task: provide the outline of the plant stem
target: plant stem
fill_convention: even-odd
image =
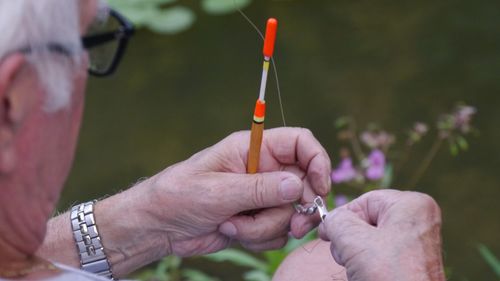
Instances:
[[[398,159],[399,161],[398,165],[394,165],[394,168],[393,179],[396,179],[400,171],[401,171],[408,161],[410,157],[412,151],[413,145],[410,145],[406,144],[404,150],[400,159]]]
[[[358,139],[356,123],[354,119],[350,118],[349,124],[349,128],[352,134],[350,140],[352,148],[356,156],[358,161],[361,163],[363,161],[365,157]]]
[[[442,138],[438,136],[434,142],[430,150],[427,154],[422,162],[409,182],[408,187],[408,188],[413,189],[415,188],[417,184],[420,180],[429,167],[432,161],[435,157],[441,146],[443,142],[443,138]]]

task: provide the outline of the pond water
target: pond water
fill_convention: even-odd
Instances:
[[[452,280],[494,280],[495,276],[477,252],[476,243],[485,243],[500,257],[500,145],[500,2],[487,0],[421,1],[288,1],[256,1],[244,11],[262,28],[267,17],[274,16],[280,21],[276,54],[287,125],[310,128],[337,164],[340,144],[337,140],[334,120],[340,116],[351,115],[361,124],[376,122],[401,136],[417,120],[431,123],[439,114],[450,110],[456,102],[462,101],[477,107],[479,111],[475,124],[481,134],[471,138],[469,151],[453,158],[446,149],[441,150],[416,190],[431,194],[442,207],[444,222],[443,231],[445,262],[452,271]],[[73,202],[96,198],[127,188],[139,178],[151,175],[216,142],[232,132],[249,128],[252,110],[259,88],[261,64],[261,42],[246,21],[238,13],[222,16],[211,16],[202,12],[195,1],[185,1],[197,14],[197,23],[187,31],[174,36],[163,36],[141,29],[133,39],[119,71],[114,77],[105,80],[91,79],[88,89],[86,111],[74,167],[60,203],[60,209],[66,208]],[[282,126],[273,78],[269,83],[267,127]],[[424,141],[416,150],[411,161],[394,184],[401,189],[431,144]]]

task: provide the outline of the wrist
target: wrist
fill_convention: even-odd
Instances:
[[[158,231],[156,222],[152,220],[151,211],[151,200],[149,194],[148,179],[127,190],[97,203],[95,207],[96,219],[103,246],[110,262],[113,273],[117,277],[123,276],[141,267],[170,254],[170,243],[164,232]]]
[[[393,280],[416,281],[444,281],[445,277],[441,254],[441,245],[432,246],[427,243],[420,243],[413,240],[400,244],[393,240],[393,250],[389,251],[385,248],[384,257],[377,257],[373,260],[373,266],[365,265],[366,268],[374,268],[373,276],[377,277],[369,280],[378,280],[382,281]],[[398,244],[401,246],[396,246]]]

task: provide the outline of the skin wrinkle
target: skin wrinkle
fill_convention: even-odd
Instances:
[[[254,205],[263,205],[263,202],[265,202],[265,191],[261,188],[260,187],[265,185],[264,179],[262,175],[258,174],[259,175],[256,175],[254,183],[255,188],[253,189],[254,195],[252,196],[253,204]]]
[[[119,258],[115,256],[111,263],[113,266],[113,268],[123,266],[127,266],[127,262],[130,258],[138,256],[160,256],[160,254],[154,255],[154,251],[149,250],[152,249],[157,249],[158,251],[162,251],[156,247],[136,247],[136,245],[130,245],[126,247],[116,247],[114,253],[118,252],[121,256],[122,260],[116,258]],[[154,243],[155,239],[143,239],[139,238],[147,235],[139,235],[134,238],[141,240],[143,244],[142,246],[147,245],[155,245],[158,243]]]
[[[254,243],[248,243],[242,242],[242,246],[249,250],[256,252],[259,252],[265,250],[272,250],[281,248],[285,246],[288,241],[288,237],[284,236],[286,237],[282,237],[268,241],[256,244]]]
[[[336,277],[336,275],[340,275],[345,276],[346,272],[345,268],[342,268],[342,269],[335,273],[332,273],[330,277],[333,278],[330,280],[335,281],[346,281],[348,280],[340,277]]]
[[[24,253],[31,250],[30,245],[38,245],[42,243],[45,231],[39,229],[45,223],[38,225],[32,225],[41,221],[43,222],[46,216],[44,213],[39,211],[28,214],[24,212],[19,212],[11,207],[6,210],[6,216],[3,216],[7,224],[11,227],[10,231],[17,233],[19,237],[13,236],[7,236],[7,242],[10,241],[10,245],[20,252]],[[30,241],[30,243],[25,243],[19,244],[9,240],[15,239],[19,239],[20,237],[22,241]],[[30,207],[41,210],[42,206],[39,204],[30,204]],[[16,199],[15,195],[11,194],[8,198]],[[35,201],[31,200],[31,202],[39,202]],[[24,190],[26,188],[24,183]]]

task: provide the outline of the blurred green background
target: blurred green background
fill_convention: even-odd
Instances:
[[[491,0],[407,1],[276,0],[272,1],[254,1],[243,10],[262,30],[268,16],[277,17],[280,23],[275,57],[277,62],[287,125],[311,128],[337,164],[339,146],[333,121],[341,115],[352,115],[361,124],[376,122],[401,135],[416,121],[432,123],[440,113],[449,111],[458,100],[478,107],[479,112],[475,124],[481,134],[470,140],[470,151],[453,158],[446,149],[441,151],[417,189],[433,196],[442,207],[444,219],[443,232],[445,263],[452,271],[451,280],[495,280],[494,274],[480,256],[476,248],[477,243],[484,243],[498,256],[500,252],[500,175],[500,129],[500,2]],[[167,167],[218,141],[234,131],[249,129],[253,106],[258,93],[261,71],[261,41],[249,24],[236,12],[219,15],[207,14],[195,0],[176,2],[191,11],[196,20],[187,30],[176,34],[161,35],[143,27],[132,40],[118,73],[108,80],[90,79],[84,121],[74,167],[59,205],[61,210],[69,207],[72,203],[100,197],[125,189],[142,177],[150,176]],[[267,100],[268,106],[267,127],[282,126],[274,79],[270,79]],[[430,144],[423,142],[413,154],[415,163],[406,167],[395,187],[405,189],[404,182]],[[239,280],[236,275],[223,280]]]

